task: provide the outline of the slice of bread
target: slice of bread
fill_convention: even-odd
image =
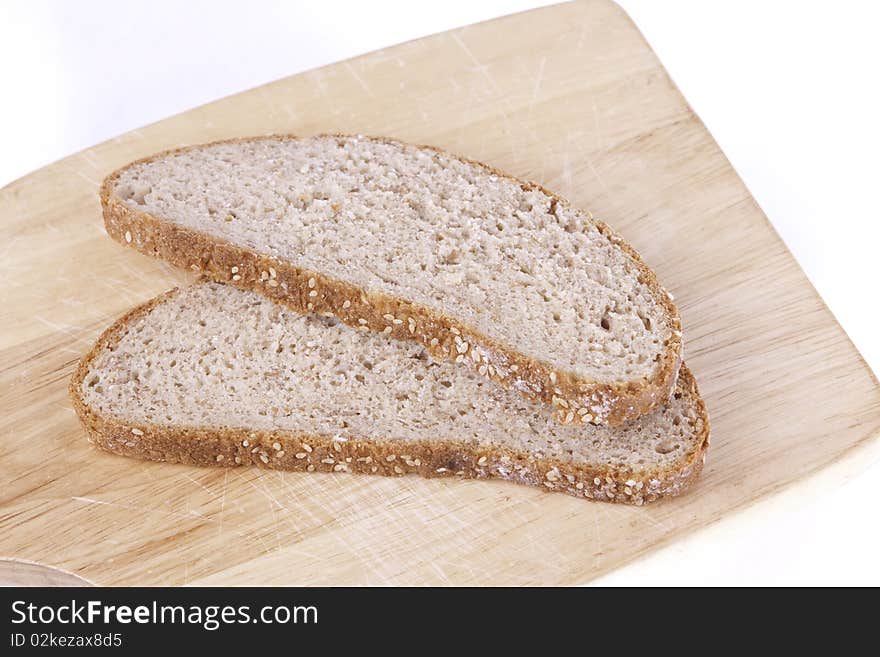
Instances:
[[[337,316],[345,323],[421,343],[436,357],[459,361],[485,377],[556,407],[560,422],[618,425],[663,404],[671,393],[681,361],[680,317],[669,295],[635,251],[606,225],[535,184],[522,182],[490,168],[434,149],[387,140],[344,136],[321,136],[312,138],[270,137],[236,140],[166,152],[129,165],[105,179],[101,195],[107,232],[120,242],[239,287],[254,290],[300,311]]]
[[[246,464],[283,470],[506,479],[592,499],[639,504],[681,492],[700,474],[708,445],[709,421],[692,375],[683,366],[673,397],[657,410],[618,427],[559,425],[549,407],[490,383],[476,373],[446,361],[434,362],[421,345],[346,326],[337,319],[296,313],[257,294],[211,281],[164,294],[125,315],[103,334],[75,371],[70,388],[74,406],[95,444],[114,453],[158,461],[220,466]]]

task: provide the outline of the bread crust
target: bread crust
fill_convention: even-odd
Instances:
[[[127,168],[173,154],[214,144],[297,139],[295,135],[270,135],[262,137],[232,139],[168,150],[131,163],[107,176],[99,190],[106,232],[116,241],[185,269],[203,273],[218,281],[260,293],[298,312],[333,315],[353,327],[392,334],[397,339],[421,342],[434,358],[454,360],[504,386],[555,407],[557,419],[564,424],[580,424],[586,421],[614,426],[649,412],[667,401],[673,390],[682,360],[681,321],[673,300],[635,249],[604,222],[589,218],[601,233],[632,260],[640,281],[648,287],[658,302],[672,332],[651,378],[615,384],[582,377],[571,371],[556,369],[540,359],[527,355],[441,311],[380,292],[370,292],[358,286],[228,242],[203,233],[177,225],[131,207],[111,192],[118,178]],[[520,180],[480,162],[453,155],[432,146],[417,145],[491,172],[528,190],[540,190],[561,206],[572,208],[566,200],[535,183]],[[404,143],[389,138],[360,136],[356,138],[391,144]],[[342,134],[326,134],[319,137],[353,138]]]
[[[207,466],[225,466],[254,465],[268,469],[304,472],[344,472],[390,476],[417,474],[428,478],[445,477],[500,479],[595,500],[639,505],[682,493],[701,473],[709,443],[709,418],[693,377],[686,366],[682,366],[676,387],[693,395],[701,425],[694,447],[684,455],[676,468],[636,474],[607,467],[583,467],[559,460],[511,450],[481,448],[441,438],[406,444],[382,438],[368,438],[340,441],[333,437],[286,431],[252,431],[245,428],[223,427],[180,427],[128,422],[101,413],[87,404],[82,395],[82,387],[93,360],[103,351],[117,344],[132,323],[178,293],[180,288],[174,288],[123,315],[101,335],[89,352],[82,358],[70,381],[69,390],[73,405],[93,444],[111,453],[152,461]]]

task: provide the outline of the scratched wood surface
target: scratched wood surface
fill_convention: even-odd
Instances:
[[[579,584],[799,481],[874,439],[880,426],[879,386],[792,259],[735,173],[627,16],[611,2],[595,1],[547,8],[441,34],[278,81],[137,130],[37,171],[0,191],[0,279],[0,556],[7,581],[64,582],[80,577],[101,584],[462,584]],[[116,315],[189,277],[112,242],[103,232],[96,190],[101,177],[128,161],[168,147],[233,136],[273,132],[315,133],[326,131],[364,132],[435,144],[551,187],[617,227],[639,249],[677,299],[684,319],[686,356],[700,383],[712,417],[713,442],[704,476],[687,496],[643,508],[608,506],[507,484],[279,473],[248,469],[216,470],[139,462],[98,452],[89,446],[67,399],[66,386],[75,362]],[[54,579],[38,566],[60,569]]]

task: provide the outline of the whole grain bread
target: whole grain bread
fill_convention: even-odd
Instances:
[[[666,402],[672,390],[681,361],[681,325],[673,300],[635,251],[606,225],[536,184],[519,181],[487,166],[425,146],[414,146],[387,139],[329,135],[301,139],[285,136],[233,140],[167,152],[128,165],[105,179],[101,192],[106,229],[119,242],[244,289],[255,290],[298,311],[334,315],[347,324],[421,343],[436,358],[455,360],[523,395],[554,405],[560,422],[618,425]]]
[[[709,441],[709,421],[694,380],[684,365],[671,399],[653,412],[617,427],[560,425],[547,406],[490,383],[476,373],[445,361],[433,362],[423,346],[348,327],[335,318],[298,314],[257,294],[206,281],[185,289],[173,290],[129,312],[106,331],[80,363],[69,386],[75,409],[95,444],[113,453],[157,461],[218,466],[251,465],[282,470],[504,479],[587,498],[638,505],[683,491],[700,473]]]

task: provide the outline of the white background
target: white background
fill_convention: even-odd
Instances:
[[[880,277],[876,273],[880,215],[875,195],[880,186],[880,40],[876,37],[880,8],[875,2],[621,0],[819,291],[875,372],[880,371]],[[255,85],[413,38],[548,3],[521,0],[418,2],[261,1],[233,2],[7,0],[0,5],[0,185],[59,158],[136,127]],[[819,499],[808,491],[748,510],[600,580],[608,584],[880,584],[880,525],[873,501],[880,478],[880,462],[872,462],[847,484]]]

